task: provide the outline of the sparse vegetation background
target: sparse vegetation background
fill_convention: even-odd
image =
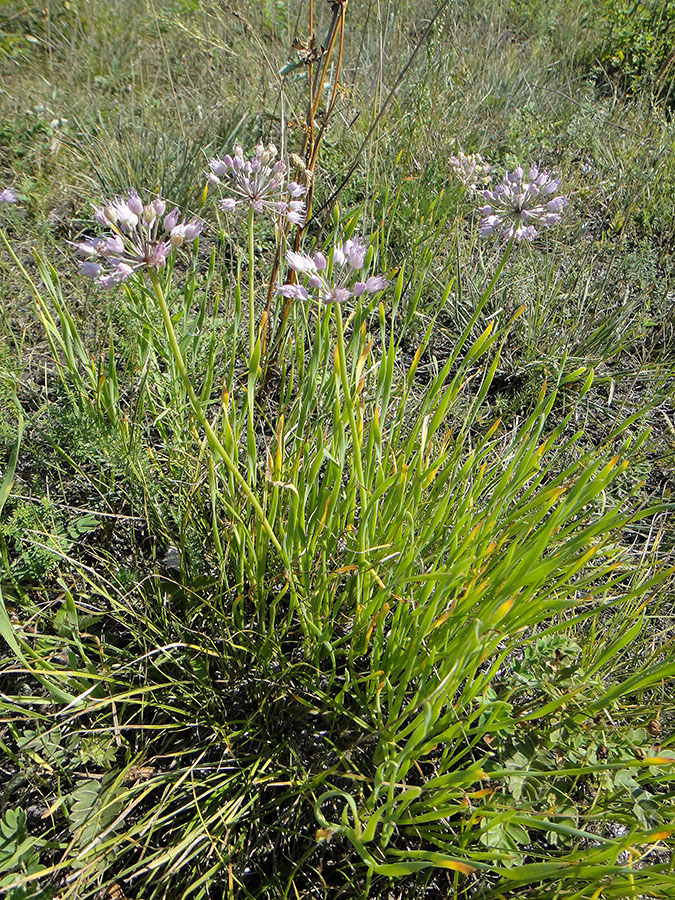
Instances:
[[[416,898],[602,900],[675,897],[673,522],[675,317],[675,2],[594,0],[50,0],[42,4],[0,2],[0,897],[99,900]],[[259,173],[255,198],[241,174]]]

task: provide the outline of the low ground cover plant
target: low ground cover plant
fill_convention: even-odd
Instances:
[[[26,383],[33,342],[7,321],[14,350],[0,368],[7,398],[0,423],[7,458],[0,483],[0,741],[5,779],[0,796],[0,890],[10,898],[346,897],[569,898],[669,897],[675,889],[673,867],[672,539],[668,491],[654,479],[670,458],[648,426],[665,415],[672,392],[667,317],[629,297],[617,302],[605,244],[638,224],[624,209],[590,243],[593,178],[566,181],[550,148],[522,153],[455,141],[440,164],[382,171],[376,137],[405,74],[460,24],[443,2],[425,13],[389,95],[378,80],[378,100],[349,166],[336,167],[335,135],[354,63],[346,2],[330,2],[319,11],[300,3],[306,35],[280,73],[282,104],[266,127],[203,142],[201,170],[172,197],[163,185],[132,180],[90,193],[60,239],[42,245],[28,229],[30,196],[10,183],[0,195],[2,274],[39,333],[44,397]],[[256,46],[289,29],[287,8],[266,3],[257,30],[241,12],[234,19]],[[438,102],[441,66],[433,62],[416,88],[419,104]],[[400,167],[406,153],[402,112],[394,145]],[[206,40],[208,20],[196,9],[190,26]]]
[[[601,63],[622,89],[630,92],[643,91],[651,92],[656,102],[672,106],[675,101],[672,90],[674,60],[673,43],[675,37],[675,5],[669,0],[665,2],[636,2],[628,3],[611,0],[601,9],[606,31]]]

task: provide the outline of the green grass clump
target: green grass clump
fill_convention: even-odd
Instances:
[[[669,898],[675,891],[673,777],[672,449],[673,445],[672,121],[644,96],[609,99],[594,76],[600,27],[593,3],[367,4],[357,15],[338,4],[316,4],[314,30],[326,53],[313,58],[305,3],[105,5],[93,2],[2,12],[0,123],[4,183],[16,185],[20,202],[0,206],[1,325],[0,476],[0,888],[12,900],[23,898],[508,898]],[[199,237],[105,293],[77,272],[69,244],[105,230],[91,221],[91,206],[134,187],[147,203],[157,192],[207,223]],[[481,153],[492,166],[491,185],[518,162],[534,162],[558,172],[571,199],[560,226],[514,246],[477,237],[475,208],[484,202],[452,175],[449,159],[460,150]],[[226,185],[205,187],[207,159],[262,136],[305,158],[296,175],[312,186],[313,214],[305,229],[216,207]],[[290,280],[284,249],[321,250],[336,269],[333,246],[360,233],[369,243],[362,275],[386,272],[389,287],[334,304],[281,298],[273,285]]]
[[[674,100],[672,90],[675,60],[672,50],[675,39],[675,5],[669,0],[665,2],[617,2],[606,3],[604,14],[607,33],[602,62],[609,75],[616,79],[621,88],[631,93],[650,91],[656,101],[671,106]]]

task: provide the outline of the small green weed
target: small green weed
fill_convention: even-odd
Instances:
[[[603,12],[606,34],[601,60],[603,66],[608,75],[616,81],[621,89],[634,94],[645,90],[650,91],[656,102],[671,106],[675,100],[673,88],[675,84],[675,55],[672,50],[675,43],[675,3],[669,0],[639,2],[632,0],[606,0]]]

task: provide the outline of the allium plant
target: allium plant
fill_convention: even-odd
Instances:
[[[491,166],[484,160],[480,153],[467,154],[460,150],[457,155],[450,157],[451,172],[467,187],[474,190],[478,184],[484,184],[491,170]]]
[[[316,290],[323,304],[342,303],[352,296],[360,296],[366,293],[374,293],[384,289],[389,282],[381,275],[372,275],[362,280],[357,280],[357,275],[364,267],[367,250],[367,246],[361,238],[357,237],[334,246],[332,257],[332,265],[330,269],[325,255],[319,251],[312,256],[288,250],[286,256],[288,266],[299,274],[305,276],[306,286],[301,284],[286,284],[279,286],[278,290],[285,297],[304,300],[309,300],[311,290]]]
[[[305,203],[301,199],[306,192],[306,187],[293,181],[286,182],[287,166],[283,159],[277,159],[277,149],[273,143],[266,146],[260,141],[252,158],[246,160],[241,145],[235,146],[234,155],[226,154],[222,159],[212,158],[209,162],[210,172],[208,177],[211,184],[220,184],[223,178],[230,195],[220,200],[218,206],[226,212],[234,212],[241,204],[258,213],[267,212],[286,218],[294,224],[304,225],[306,212]]]
[[[74,243],[77,252],[83,259],[80,266],[82,273],[96,280],[99,285],[107,288],[126,280],[138,271],[163,268],[170,253],[198,236],[203,228],[203,223],[194,218],[189,221],[181,220],[178,208],[165,215],[167,202],[159,196],[145,206],[136,191],[132,189],[127,200],[118,198],[94,209],[94,217],[99,224],[110,229],[111,234],[105,238],[97,237]]]
[[[562,211],[569,201],[568,197],[557,193],[561,183],[546,170],[540,171],[536,165],[530,166],[527,173],[519,164],[512,173],[507,172],[502,183],[491,190],[483,190],[483,196],[488,203],[478,211],[484,216],[479,225],[479,231],[482,236],[490,236],[496,232],[500,233],[503,239],[518,242],[522,240],[532,240],[537,236],[539,228],[552,226],[560,223]]]
[[[0,203],[16,203],[18,199],[16,193],[11,187],[3,189],[0,193]]]

